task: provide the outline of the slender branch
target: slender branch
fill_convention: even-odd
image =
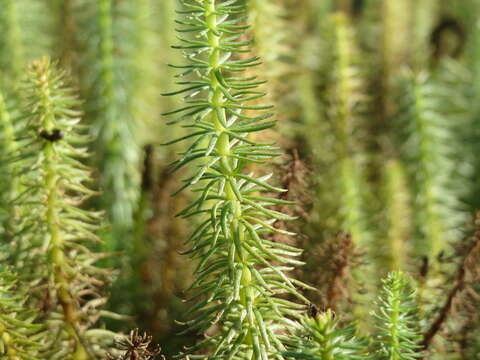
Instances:
[[[462,262],[457,271],[455,278],[455,284],[448,294],[447,298],[434,321],[425,334],[421,345],[426,351],[430,346],[433,340],[445,324],[452,310],[455,301],[468,286],[469,284],[467,277],[470,272],[478,266],[477,261],[480,257],[480,229],[475,232],[474,241],[468,250]]]

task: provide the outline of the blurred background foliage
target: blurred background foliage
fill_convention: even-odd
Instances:
[[[287,210],[299,218],[287,227],[301,234],[295,240],[304,250],[305,266],[297,271],[298,278],[320,289],[307,295],[319,307],[345,312],[344,320],[358,319],[362,328],[371,328],[370,305],[385,275],[393,269],[410,273],[418,282],[420,306],[427,314],[447,299],[471,226],[473,213],[480,208],[480,66],[480,0],[247,0],[249,35],[254,38],[254,50],[263,60],[262,66],[249,70],[267,82],[268,100],[275,105],[279,131],[262,134],[280,144],[286,154],[274,163],[279,182],[290,191],[286,197],[298,205]],[[16,95],[13,89],[27,63],[40,55],[49,54],[68,70],[84,101],[82,108],[96,140],[92,148],[95,180],[103,195],[90,205],[107,213],[108,223],[104,228],[102,249],[116,252],[104,265],[117,269],[111,290],[110,310],[129,316],[128,321],[109,324],[121,331],[137,325],[154,335],[166,354],[177,353],[182,346],[196,341],[187,335],[179,336],[176,322],[188,306],[181,298],[191,279],[192,264],[180,254],[191,224],[174,216],[185,205],[187,193],[171,197],[179,185],[179,175],[169,173],[169,167],[179,149],[161,144],[181,135],[181,127],[168,127],[162,113],[171,110],[180,99],[160,96],[172,89],[173,74],[167,64],[183,64],[182,53],[169,47],[175,43],[175,0],[2,0],[0,4],[0,88],[5,99],[0,99],[0,109],[15,109]],[[438,359],[472,359],[479,341],[468,337],[479,324],[474,315],[468,319],[459,312],[434,342]],[[9,123],[1,116],[1,153],[8,152]]]

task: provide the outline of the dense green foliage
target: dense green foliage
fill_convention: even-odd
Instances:
[[[202,216],[187,242],[192,248],[186,252],[200,262],[195,270],[196,278],[191,287],[195,298],[199,299],[189,312],[194,314],[194,319],[187,322],[190,329],[203,333],[217,322],[222,330],[189,350],[190,353],[213,344],[211,359],[229,358],[234,359],[254,358],[267,359],[284,349],[283,338],[277,331],[292,326],[288,317],[298,317],[302,306],[281,298],[280,294],[291,294],[306,301],[296,290],[292,280],[287,276],[288,266],[301,263],[293,259],[302,253],[296,248],[268,240],[267,235],[273,232],[288,233],[273,226],[276,220],[291,220],[291,217],[271,208],[275,205],[285,205],[290,203],[262,193],[285,191],[266,182],[272,175],[257,176],[247,170],[251,164],[262,163],[277,155],[277,148],[269,144],[252,141],[247,135],[272,127],[270,107],[251,103],[265,95],[256,89],[261,83],[254,77],[242,77],[245,69],[255,66],[259,59],[253,56],[235,60],[234,54],[247,54],[249,42],[240,39],[246,28],[235,17],[245,7],[235,1],[221,4],[208,0],[201,3],[185,1],[181,12],[192,16],[178,19],[180,33],[195,33],[194,41],[182,35],[178,48],[192,52],[185,54],[190,64],[175,66],[183,70],[182,77],[195,71],[197,79],[177,82],[185,88],[170,94],[185,93],[186,106],[168,113],[177,116],[171,123],[182,122],[189,118],[193,120],[187,126],[192,129],[192,133],[174,141],[195,139],[175,164],[174,171],[197,161],[199,170],[188,177],[179,191],[187,187],[197,185],[194,189],[199,195],[180,215],[185,218]]]
[[[17,359],[24,360],[37,359],[46,354],[45,340],[46,334],[43,326],[35,323],[37,314],[25,306],[25,302],[27,297],[22,288],[18,286],[15,274],[3,268],[1,269],[0,289],[0,309],[1,313],[0,318],[0,356],[9,360]]]
[[[31,284],[31,302],[34,307],[43,309],[43,321],[57,319],[49,325],[49,331],[57,336],[57,352],[49,358],[63,358],[72,352],[74,359],[85,359],[94,352],[90,330],[94,319],[99,317],[97,308],[102,304],[101,296],[97,289],[105,277],[104,271],[92,265],[100,256],[88,250],[88,242],[99,241],[95,234],[98,230],[100,213],[81,209],[79,205],[96,193],[87,187],[90,180],[90,170],[80,161],[88,155],[86,148],[89,137],[79,123],[78,101],[66,85],[63,73],[57,71],[48,58],[42,58],[29,66],[29,75],[24,87],[25,116],[20,120],[16,138],[17,149],[11,154],[13,174],[17,179],[19,191],[13,200],[15,214],[9,261],[18,270],[21,279]]]
[[[418,307],[416,303],[414,290],[401,273],[396,272],[390,274],[383,282],[383,287],[379,302],[379,309],[375,316],[377,321],[378,331],[374,340],[377,354],[375,358],[380,359],[402,360],[413,359],[422,357],[420,342],[421,339],[418,315]]]
[[[161,0],[1,0],[0,13],[0,358],[11,360],[162,359],[157,341],[167,358],[231,360],[352,359],[401,360],[468,360],[478,358],[480,321],[478,306],[480,243],[478,161],[479,144],[480,0]]]

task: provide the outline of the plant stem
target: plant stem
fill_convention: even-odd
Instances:
[[[218,36],[217,19],[215,4],[215,0],[208,0],[204,2],[206,22],[209,30],[208,35],[208,40],[210,48],[209,60],[211,89],[211,104],[212,108],[217,109],[221,112],[221,116],[225,119],[224,97],[215,74],[218,70],[220,65],[220,37]],[[214,125],[218,135],[218,141],[216,145],[216,149],[221,156],[220,165],[222,174],[228,179],[233,177],[233,169],[230,160],[230,139],[218,117],[217,111],[212,111],[211,120]],[[240,297],[241,304],[246,308],[253,302],[253,298],[250,285],[252,281],[252,277],[247,265],[248,261],[248,254],[242,254],[241,248],[238,248],[235,256],[237,261],[241,262],[243,265],[242,269]],[[239,228],[239,243],[241,244],[244,240],[244,233],[243,226],[239,222],[242,216],[242,210],[241,205],[229,181],[225,186],[225,193],[227,198],[233,205],[233,220],[230,226],[231,239],[235,238],[236,229]],[[252,342],[251,334],[249,333],[246,337],[248,345]],[[232,242],[230,251],[234,251],[236,245]]]
[[[419,171],[422,175],[421,191],[424,198],[425,224],[421,225],[425,228],[426,247],[417,243],[417,247],[423,250],[423,255],[430,254],[436,256],[443,250],[446,244],[445,234],[445,230],[441,221],[438,209],[439,204],[433,193],[434,189],[434,185],[433,181],[434,175],[431,171],[438,171],[431,166],[431,157],[435,147],[433,140],[430,135],[431,129],[428,129],[428,119],[424,118],[424,115],[427,110],[424,107],[424,96],[419,81],[415,78],[413,87],[415,101],[414,105],[415,109],[414,116],[415,132],[419,138],[419,156],[421,160],[419,166]],[[438,266],[432,262],[433,267]]]
[[[60,180],[57,171],[57,165],[59,161],[54,146],[54,142],[47,142],[44,146],[43,150],[45,158],[44,166],[45,186],[47,196],[46,205],[46,223],[49,236],[48,257],[51,262],[51,269],[58,300],[63,310],[63,317],[67,331],[75,343],[75,347],[74,360],[85,360],[89,359],[88,353],[84,346],[77,335],[76,326],[79,314],[74,300],[70,294],[69,289],[69,284],[71,280],[65,270],[66,266],[65,259],[66,255],[63,250],[63,240],[60,226],[58,199]],[[41,97],[40,102],[43,109],[43,117],[45,130],[50,133],[55,129],[55,115],[52,108],[50,88],[52,85],[48,83],[48,75],[44,73],[40,75],[40,83],[39,85]]]
[[[21,74],[22,68],[24,64],[24,56],[22,36],[18,17],[18,0],[4,0],[2,3],[2,9],[0,19],[3,23],[2,25],[3,34],[0,35],[2,38],[0,50],[0,61],[2,77],[2,82],[7,79],[11,80],[18,79]]]
[[[410,208],[408,187],[406,183],[406,177],[404,168],[398,159],[392,159],[387,162],[384,171],[385,192],[387,227],[387,233],[388,245],[390,255],[387,267],[390,271],[395,271],[404,270],[410,250],[408,241],[410,237],[410,219],[411,213]],[[382,247],[381,251],[386,251]]]

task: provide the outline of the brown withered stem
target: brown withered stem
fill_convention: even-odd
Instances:
[[[351,261],[354,251],[354,245],[350,234],[342,232],[337,234],[336,239],[337,245],[337,251],[333,251],[331,254],[332,256],[333,274],[327,288],[327,295],[325,301],[325,308],[335,310],[336,308],[336,304],[341,301],[342,298],[348,298],[348,292],[345,283],[349,276],[350,266]]]
[[[278,207],[278,211],[282,212],[289,215],[299,217],[305,223],[308,218],[308,212],[306,211],[311,205],[311,197],[308,193],[308,182],[307,182],[309,170],[301,158],[297,149],[293,148],[287,152],[288,156],[288,160],[278,171],[284,174],[281,180],[283,188],[288,191],[279,194],[280,200],[295,201],[295,206],[283,205]],[[295,224],[291,222],[288,223],[288,228],[286,222],[280,221],[276,224],[279,229],[296,232]],[[285,243],[291,242],[291,237],[275,232],[272,236],[274,241]]]
[[[476,230],[468,247],[463,258],[463,260],[459,266],[454,278],[454,285],[450,291],[444,304],[439,311],[437,316],[425,334],[421,345],[424,350],[428,350],[433,340],[442,328],[450,316],[457,302],[462,302],[463,295],[470,294],[474,291],[472,287],[480,278],[480,269],[479,265],[480,257],[480,211],[476,216]]]
[[[110,355],[108,357],[109,360],[152,360],[156,358],[160,353],[160,349],[158,345],[152,345],[152,336],[150,336],[145,333],[141,334],[138,327],[130,332],[129,337],[122,338],[115,340],[115,347],[125,353],[117,357]],[[163,355],[161,359],[164,359]]]
[[[153,198],[153,215],[148,223],[148,232],[151,239],[161,239],[151,244],[152,254],[144,266],[144,283],[153,288],[152,298],[153,302],[152,313],[148,314],[148,329],[155,334],[167,334],[173,322],[168,310],[170,301],[177,290],[178,286],[179,272],[184,266],[179,265],[183,262],[178,253],[182,245],[182,241],[185,237],[186,228],[181,219],[174,216],[185,207],[185,197],[182,193],[172,199],[171,194],[178,189],[177,174],[173,175],[168,168],[162,168],[158,177],[158,182],[154,185]],[[158,288],[153,284],[161,284]],[[160,267],[159,271],[152,270]],[[161,279],[156,278],[161,275]]]

